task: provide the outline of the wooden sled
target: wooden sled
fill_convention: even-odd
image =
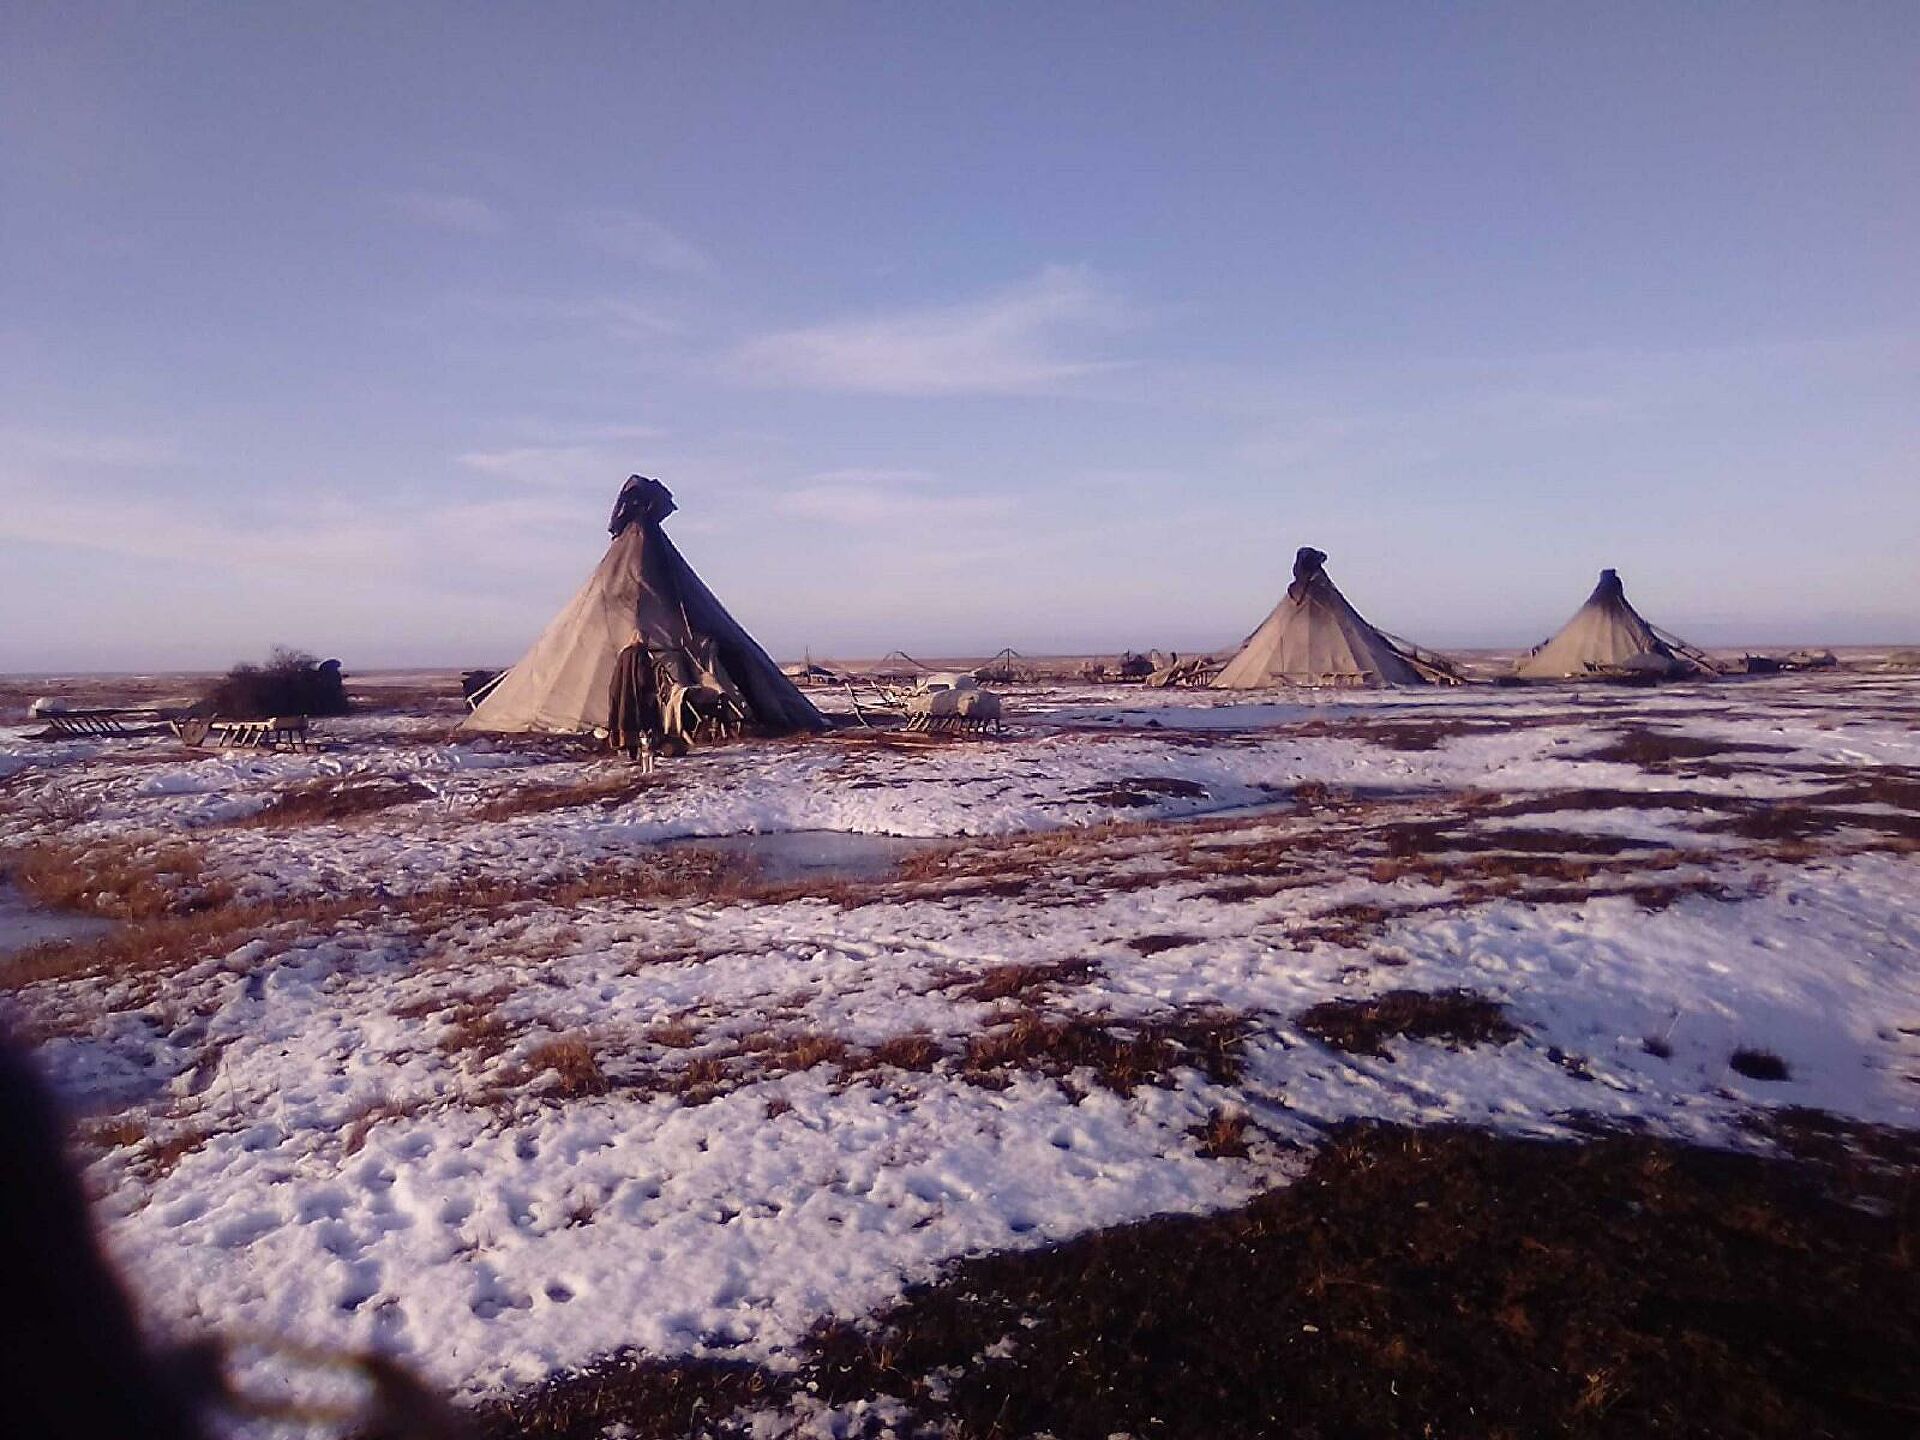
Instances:
[[[912,714],[906,719],[905,730],[918,733],[945,735],[1000,733],[1004,728],[998,717],[978,716]]]
[[[217,718],[199,718],[170,722],[168,729],[189,748],[201,748],[209,745],[219,748],[243,748],[303,750],[311,748],[307,716],[277,716],[266,719],[251,721],[223,721]]]

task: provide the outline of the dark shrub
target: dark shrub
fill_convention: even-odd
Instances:
[[[205,694],[195,708],[198,713],[233,719],[262,719],[287,715],[323,716],[348,714],[349,708],[339,660],[319,661],[309,654],[277,646],[264,666],[240,663]]]

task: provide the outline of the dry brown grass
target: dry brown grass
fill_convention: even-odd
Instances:
[[[1086,984],[1100,972],[1096,962],[1081,960],[1062,960],[1053,962],[1014,963],[995,966],[976,978],[967,976],[945,979],[937,988],[951,989],[957,998],[986,1002],[1017,1000],[1028,1003],[1066,987]]]
[[[183,1160],[203,1147],[217,1132],[209,1127],[186,1126],[174,1131],[170,1136],[149,1143],[138,1153],[137,1160],[142,1170],[152,1179],[164,1178]]]
[[[525,1081],[536,1084],[551,1075],[548,1090],[564,1099],[569,1099],[606,1094],[612,1087],[598,1062],[593,1044],[584,1036],[560,1036],[536,1046],[525,1055]]]
[[[1171,1085],[1178,1069],[1192,1067],[1217,1083],[1232,1083],[1240,1077],[1244,1045],[1250,1028],[1247,1017],[1211,1009],[1184,1010],[1162,1019],[1124,1022],[1109,1016],[1054,1015],[1029,1008],[1003,1012],[988,1030],[968,1040],[960,1073],[974,1083],[1003,1084],[1015,1073],[1036,1073],[1060,1078],[1082,1069],[1090,1069],[1099,1085],[1123,1095],[1143,1084]]]
[[[1437,992],[1398,990],[1363,999],[1334,999],[1311,1006],[1294,1018],[1296,1027],[1328,1045],[1344,1052],[1391,1059],[1384,1043],[1390,1038],[1440,1041],[1452,1047],[1499,1044],[1518,1038],[1520,1031],[1505,1018],[1504,1006],[1462,988]]]
[[[1134,937],[1127,942],[1129,947],[1145,958],[1171,950],[1201,943],[1203,937],[1182,933],[1154,933]]]
[[[374,895],[232,904],[230,885],[203,874],[201,857],[186,846],[147,851],[130,846],[73,850],[50,846],[29,848],[15,863],[20,884],[43,903],[126,919],[129,923],[104,936],[80,944],[48,943],[15,956],[0,971],[0,990],[47,981],[109,976],[155,981],[197,962],[229,952],[249,939],[291,938],[335,928],[347,922],[394,924],[414,933],[429,932],[456,917],[482,917],[536,904],[562,910],[603,899],[732,901],[760,894],[756,880],[732,855],[687,848],[663,852],[644,865],[606,863],[570,880],[529,884],[514,879],[450,884],[440,889],[398,897]]]
[[[700,1031],[686,1019],[658,1023],[645,1032],[644,1038],[649,1043],[660,1047],[680,1049],[691,1048],[699,1043]]]
[[[120,1115],[92,1121],[79,1127],[79,1133],[85,1142],[102,1149],[126,1148],[140,1144],[148,1135],[148,1124],[139,1117],[132,1115]]]
[[[1246,1116],[1238,1111],[1216,1109],[1211,1114],[1207,1122],[1191,1132],[1199,1142],[1199,1153],[1207,1158],[1244,1158],[1249,1154],[1248,1127]]]
[[[341,777],[316,780],[283,790],[264,808],[232,823],[237,828],[285,828],[350,822],[400,806],[433,798],[433,791],[413,781],[388,777],[354,778]]]
[[[868,1049],[863,1057],[874,1068],[923,1072],[931,1070],[943,1057],[944,1051],[938,1040],[928,1032],[916,1030],[891,1037]]]
[[[645,775],[623,768],[619,771],[575,784],[535,783],[519,787],[484,801],[470,812],[473,819],[488,822],[591,805],[610,810],[625,805],[642,794],[672,786],[674,778],[663,771]]]
[[[22,892],[43,906],[123,920],[140,920],[201,911],[231,901],[232,887],[206,875],[204,857],[194,847],[180,842],[148,847],[131,842],[102,842],[84,846],[42,842],[11,852],[4,857],[5,869]]]
[[[82,944],[49,943],[21,952],[0,969],[0,989],[17,989],[44,982],[108,976],[141,981],[147,989],[192,964],[226,953],[249,940],[279,938],[291,941],[359,913],[361,905],[350,901],[308,901],[268,906],[238,906],[179,914],[164,914],[135,922]]]
[[[483,1064],[499,1056],[512,1044],[517,1034],[498,1013],[495,1007],[512,992],[506,986],[460,1001],[440,1012],[446,1025],[436,1045],[440,1052],[450,1057],[462,1057]]]

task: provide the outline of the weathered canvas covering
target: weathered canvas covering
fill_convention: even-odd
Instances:
[[[1603,569],[1598,584],[1584,604],[1558,633],[1517,662],[1514,674],[1525,679],[1551,679],[1600,674],[1621,675],[1676,676],[1696,673],[1700,667],[1676,653],[1627,600],[1616,570]]]
[[[1212,683],[1214,688],[1252,689],[1284,684],[1312,686],[1377,687],[1429,684],[1427,677],[1353,608],[1325,572],[1326,553],[1304,546],[1296,555],[1293,581],[1282,600]]]
[[[701,581],[660,527],[674,506],[670,492],[657,481],[634,476],[624,486],[610,526],[614,536],[597,569],[526,654],[463,723],[463,729],[500,732],[582,732],[605,729],[610,721],[610,682],[621,650],[638,641],[654,647],[683,650],[692,662],[740,697],[755,723],[778,732],[825,728],[823,717]]]

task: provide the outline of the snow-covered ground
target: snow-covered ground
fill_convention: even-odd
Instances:
[[[1228,1207],[1285,1176],[1323,1123],[1359,1114],[1555,1133],[1608,1121],[1732,1144],[1752,1107],[1802,1104],[1873,1122],[1920,1124],[1920,678],[1826,674],[1695,686],[1238,697],[1084,688],[1016,693],[1006,737],[922,746],[856,732],[698,752],[641,782],[622,766],[561,748],[450,739],[446,720],[371,716],[335,724],[315,754],[195,756],[168,741],[48,743],[0,730],[0,849],[52,843],[72,862],[128,871],[148,857],[198,919],[136,919],[95,962],[0,961],[8,1012],[85,1125],[111,1242],[155,1312],[178,1324],[380,1345],[466,1392],[523,1384],[626,1344],[666,1354],[712,1349],[778,1363],[823,1315],[859,1316],[962,1253],[1039,1244],[1154,1213]],[[1464,1047],[1393,1038],[1380,1056],[1331,1049],[1299,1017],[1320,1002],[1461,987],[1504,1005],[1518,1038]],[[798,832],[831,837],[705,849],[663,840]],[[290,796],[340,801],[339,819],[273,809]],[[1738,1052],[1777,1056],[1786,1079],[1752,1079]],[[1249,1151],[1206,1139],[1243,1120]],[[919,837],[912,847],[832,837]]]

